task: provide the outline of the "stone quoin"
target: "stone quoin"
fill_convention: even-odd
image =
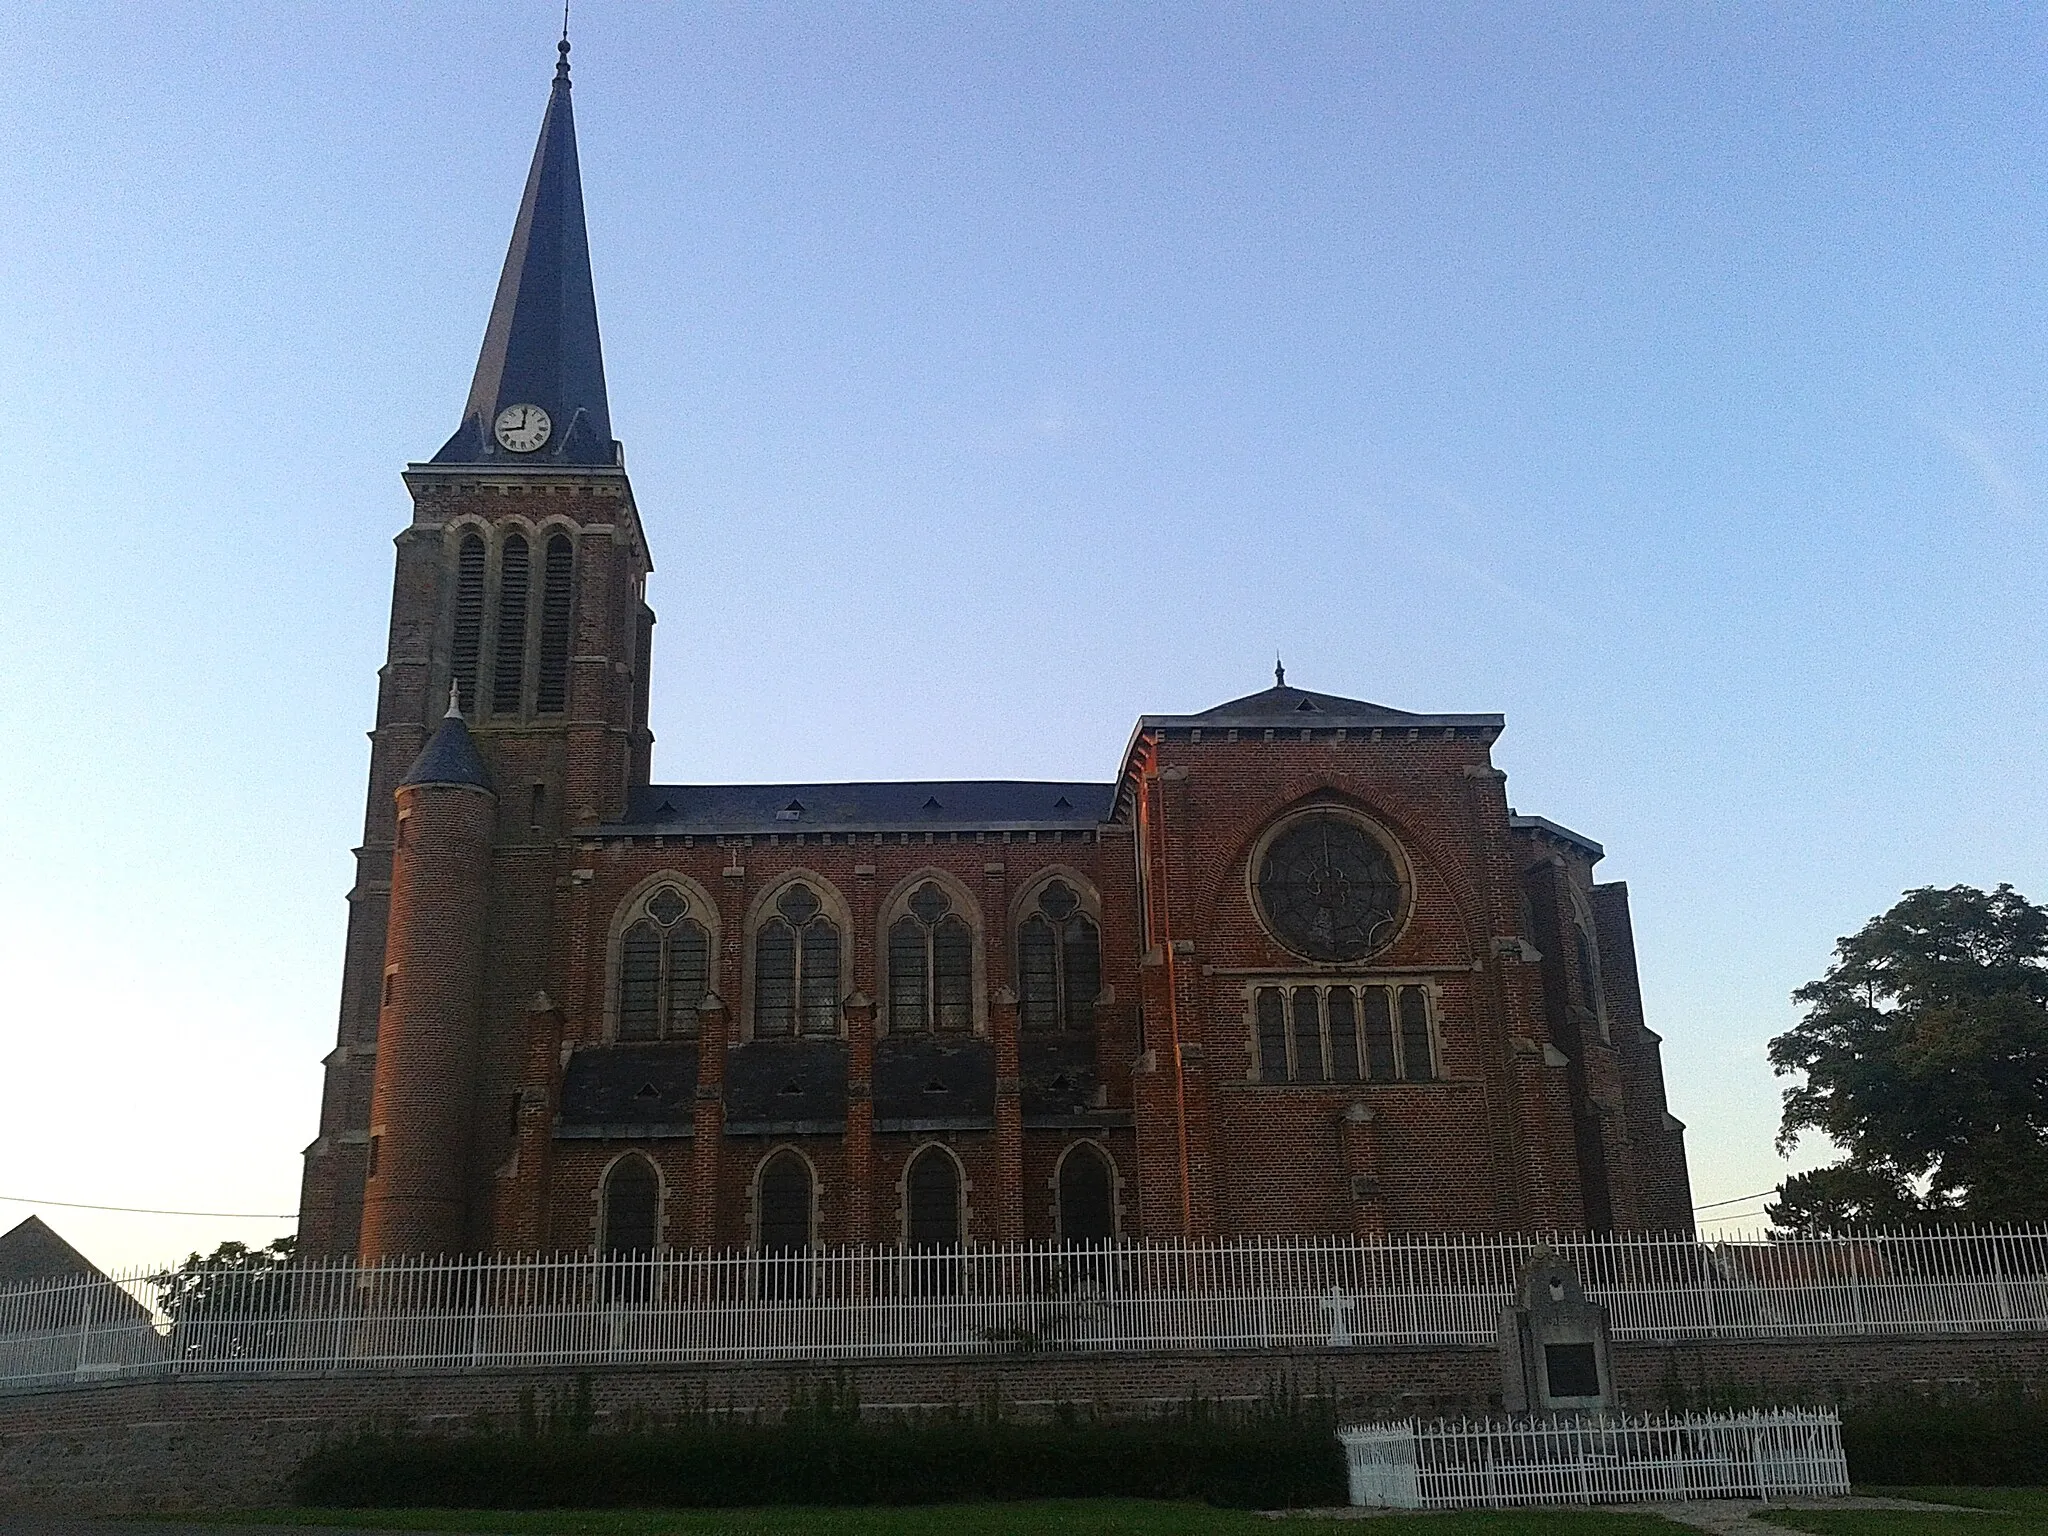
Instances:
[[[303,1252],[378,1260],[411,1254],[1332,1234],[1692,1227],[1682,1128],[1666,1111],[1657,1040],[1643,1019],[1625,885],[1594,881],[1599,844],[1511,806],[1491,755],[1501,716],[1403,711],[1285,683],[1194,714],[1141,716],[1113,775],[1101,780],[673,785],[652,781],[650,543],[610,420],[584,224],[566,39],[461,425],[432,459],[406,467],[413,519],[401,533],[346,949],[340,1022],[301,1195]]]

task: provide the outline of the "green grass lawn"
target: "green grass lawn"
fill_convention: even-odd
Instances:
[[[1558,1510],[1384,1515],[1363,1526],[1316,1521],[1280,1521],[1245,1511],[1136,1500],[1054,1500],[1000,1504],[843,1508],[781,1507],[726,1510],[535,1511],[292,1509],[209,1518],[209,1523],[322,1526],[391,1531],[482,1533],[486,1536],[1206,1536],[1260,1532],[1272,1536],[1304,1536],[1313,1531],[1356,1531],[1366,1536],[1677,1536],[1686,1529],[1650,1515]],[[1904,1488],[1858,1490],[1966,1507],[1971,1513],[1787,1509],[1760,1511],[1764,1521],[1813,1536],[2044,1536],[2048,1531],[2048,1489]]]
[[[1539,1511],[1389,1515],[1364,1525],[1321,1521],[1281,1522],[1244,1511],[1146,1501],[1082,1500],[1000,1504],[857,1508],[784,1507],[709,1511],[622,1510],[618,1511],[294,1510],[252,1512],[232,1518],[245,1523],[338,1526],[386,1530],[495,1533],[499,1536],[1208,1536],[1213,1533],[1301,1536],[1310,1531],[1366,1531],[1372,1536],[1585,1536],[1678,1536],[1682,1528],[1648,1515]]]
[[[1877,1488],[1858,1491],[1962,1506],[1983,1513],[1963,1514],[1928,1512],[1852,1510],[1778,1510],[1763,1512],[1759,1518],[1786,1528],[1819,1536],[2003,1536],[2041,1536],[2048,1531],[2048,1490],[1950,1487],[1929,1488]]]

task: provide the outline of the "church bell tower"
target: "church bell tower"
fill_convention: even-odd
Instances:
[[[648,673],[654,617],[644,598],[651,558],[609,415],[584,215],[566,37],[460,425],[431,460],[406,467],[413,519],[399,535],[387,659],[381,671],[365,821],[350,909],[337,1047],[327,1058],[320,1135],[306,1151],[300,1230],[302,1252],[377,1261],[400,1254],[482,1252],[514,1241],[496,1228],[499,1184],[515,1175],[521,1055],[535,1001],[561,989],[557,903],[572,899],[575,832],[621,815],[629,787],[649,778]]]

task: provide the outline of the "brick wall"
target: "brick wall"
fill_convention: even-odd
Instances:
[[[54,1514],[246,1508],[282,1505],[291,1469],[323,1439],[376,1421],[458,1433],[485,1418],[506,1429],[516,1424],[523,1393],[543,1405],[572,1393],[578,1378],[562,1372],[485,1371],[461,1375],[346,1376],[112,1384],[0,1399],[0,1511]],[[1044,1416],[1059,1404],[1083,1405],[1117,1418],[1158,1413],[1197,1395],[1212,1402],[1253,1402],[1278,1386],[1337,1397],[1347,1418],[1464,1413],[1497,1407],[1500,1370],[1492,1348],[1435,1348],[1101,1356],[1028,1355],[964,1362],[902,1360],[853,1364],[846,1371],[870,1415],[1000,1401],[1020,1417]],[[1906,1388],[1980,1386],[2048,1370],[2048,1335],[1615,1346],[1618,1387],[1632,1409],[1663,1408],[1673,1389],[1694,1399],[1715,1393],[1786,1405],[1867,1401]],[[790,1367],[696,1366],[594,1371],[589,1377],[599,1430],[633,1416],[780,1410],[796,1387],[817,1383],[825,1371]]]

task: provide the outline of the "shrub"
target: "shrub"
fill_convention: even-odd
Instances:
[[[2048,1395],[2013,1383],[1976,1396],[1957,1393],[1912,1394],[1843,1410],[1844,1446],[1852,1482],[1900,1486],[1974,1485],[1979,1486],[2039,1486],[2048,1483]]]
[[[965,1415],[863,1423],[856,1404],[826,1392],[823,1400],[798,1400],[779,1424],[706,1418],[615,1434],[589,1434],[557,1419],[552,1431],[526,1413],[520,1434],[429,1435],[378,1427],[318,1449],[295,1473],[294,1494],[301,1504],[341,1507],[557,1508],[739,1506],[775,1504],[913,1504],[1046,1498],[1123,1497],[1198,1501],[1237,1507],[1328,1505],[1345,1501],[1345,1469],[1329,1415],[1301,1408],[1228,1418],[1193,1408],[1163,1420],[1092,1423],[1071,1412],[1044,1424]]]

